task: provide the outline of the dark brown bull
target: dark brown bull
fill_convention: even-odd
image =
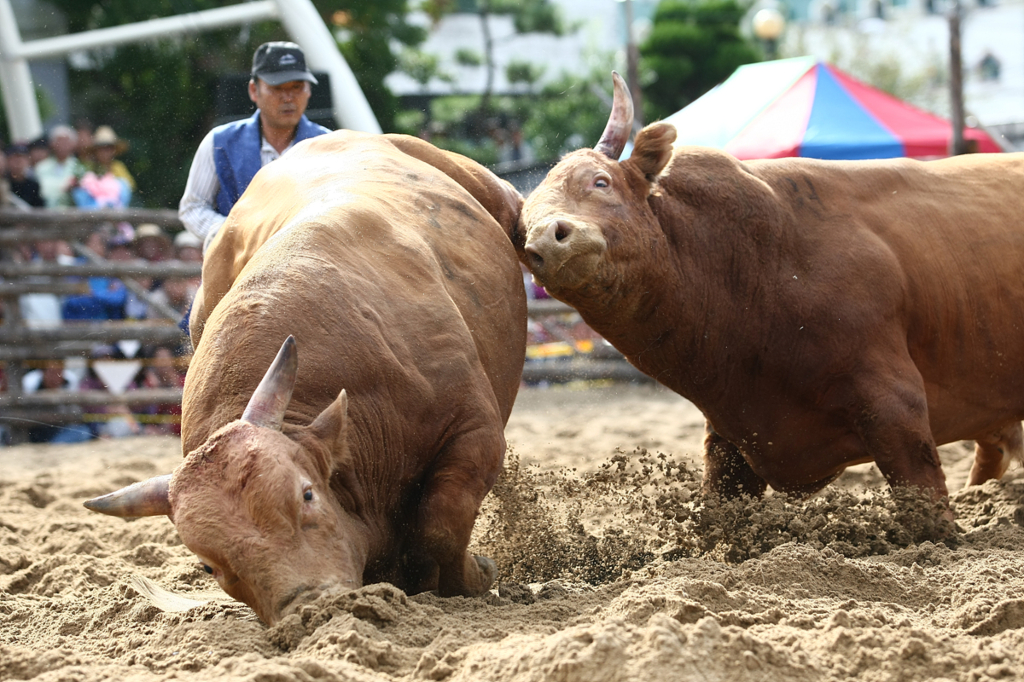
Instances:
[[[767,485],[782,491],[809,492],[821,489],[852,464],[874,461],[891,485],[923,486],[942,499],[948,494],[935,445],[968,438],[977,441],[970,485],[1003,475],[1012,458],[1021,458],[1024,409],[1024,155],[974,155],[924,163],[910,160],[843,162],[791,159],[743,163],[714,149],[672,146],[677,131],[661,122],[640,131],[630,158],[619,163],[633,117],[625,85],[616,74],[614,111],[597,149],[576,151],[559,163],[525,202],[519,228],[525,239],[524,262],[553,296],[570,304],[638,368],[696,404],[707,417],[704,483],[706,490],[727,495],[763,493]]]
[[[182,440],[186,458],[173,473],[86,503],[93,510],[124,516],[169,514],[182,539],[228,594],[248,604],[269,624],[322,590],[387,580],[411,593],[436,589],[443,595],[480,595],[494,579],[494,562],[466,553],[479,505],[500,472],[505,449],[503,431],[518,389],[525,351],[526,305],[518,261],[510,239],[522,200],[516,191],[476,163],[413,138],[338,132],[302,143],[257,174],[204,257],[203,287],[191,325],[195,351],[184,388]]]

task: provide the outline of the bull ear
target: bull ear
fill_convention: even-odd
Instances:
[[[677,132],[674,126],[668,123],[660,122],[645,127],[637,136],[632,153],[628,161],[634,163],[637,167],[649,180],[653,180],[667,165],[672,156],[673,150],[672,144],[676,138]]]
[[[297,355],[296,344],[293,336],[289,336],[283,344],[276,357],[250,399],[240,420],[256,425],[277,430],[281,429],[285,412],[290,401],[297,375]]]
[[[499,224],[515,244],[515,230],[524,199],[520,193],[509,183],[499,178],[479,163],[459,154],[440,149],[419,138],[405,135],[389,134],[384,137],[402,152],[438,169],[468,191]]]
[[[594,149],[612,159],[617,161],[621,155],[632,131],[634,116],[633,102],[626,83],[618,73],[612,71],[614,92],[612,109],[605,129],[598,143]]]
[[[348,399],[346,391],[343,389],[335,400],[317,416],[309,428],[311,433],[328,447],[334,460],[328,464],[332,469],[343,463],[348,459],[347,437],[348,419]]]
[[[84,506],[92,511],[119,517],[133,517],[171,515],[171,509],[168,492],[172,474],[167,474],[136,483],[111,493],[85,501]]]

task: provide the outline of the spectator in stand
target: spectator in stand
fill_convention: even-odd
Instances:
[[[107,241],[109,237],[108,231],[104,229],[93,231],[86,239],[84,245],[98,257],[104,259],[107,257]]]
[[[115,438],[140,434],[142,430],[130,408],[124,404],[113,404],[92,407],[90,411],[97,416],[96,421],[89,423],[98,438]],[[92,363],[98,360],[124,360],[124,355],[114,345],[99,345],[93,349],[89,368],[80,385],[82,391],[107,391],[107,386],[97,374]],[[131,390],[138,387],[138,376],[124,389]]]
[[[6,170],[6,160],[5,155],[2,149],[0,149],[0,207],[7,207],[13,204],[12,195],[5,176]]]
[[[86,294],[69,296],[65,298],[62,308],[63,319],[67,321],[123,320],[126,316],[125,309],[129,292],[121,280],[113,277],[88,277],[90,293]],[[108,243],[117,239],[123,241],[124,239],[119,232],[112,238],[107,230],[97,230],[87,238],[85,246],[101,258],[108,258]],[[83,257],[79,262],[87,262]]]
[[[88,281],[90,290],[90,294],[68,296],[65,300],[62,307],[62,316],[65,321],[86,321],[123,320],[125,316],[125,309],[128,292],[124,284],[119,279],[108,277],[89,277]]]
[[[115,226],[113,234],[107,237],[106,243],[107,259],[120,262],[135,260],[137,257],[134,247],[135,231],[130,224],[125,223],[121,223]]]
[[[22,378],[22,390],[26,393],[33,393],[39,390],[62,391],[76,390],[65,374],[63,361],[52,360],[44,362],[43,367],[28,371]],[[33,426],[28,431],[29,441],[35,443],[69,444],[83,442],[93,438],[93,432],[84,424],[71,424],[66,426],[48,425]],[[69,406],[57,406],[57,411],[61,409]]]
[[[144,389],[165,388],[183,389],[186,375],[178,367],[174,351],[166,346],[158,346],[145,355],[149,359],[138,387]],[[151,417],[143,428],[145,434],[157,434],[180,435],[181,431],[180,417],[182,412],[180,402],[149,405],[140,410]]]
[[[175,236],[173,241],[176,259],[183,262],[192,262],[201,263],[203,258],[202,249],[202,242],[198,237],[187,231],[182,231]]]
[[[71,192],[75,205],[81,208],[123,208],[129,206],[135,187],[135,181],[122,162],[115,157],[127,147],[127,143],[119,139],[110,126],[101,126],[96,132],[93,149],[94,159]]]
[[[41,192],[47,208],[68,207],[73,205],[70,196],[70,190],[85,172],[85,168],[73,154],[77,137],[75,131],[64,124],[52,129],[49,135],[51,155],[39,162],[35,167],[36,177],[41,187]]]
[[[175,258],[181,262],[202,264],[203,259],[202,248],[202,243],[199,238],[187,231],[183,231],[174,236]],[[184,310],[190,312],[193,299],[201,284],[201,275],[183,280],[187,288],[188,303]],[[189,330],[180,322],[179,325],[187,335]],[[183,318],[183,323],[187,325],[187,313]]]
[[[23,143],[13,143],[4,150],[7,158],[7,170],[5,175],[10,191],[30,207],[39,208],[44,206],[44,202],[40,192],[40,184],[31,176],[30,155],[28,145]]]
[[[115,234],[108,239],[106,244],[107,252],[107,260],[122,262],[138,260],[138,256],[135,249],[135,230],[128,223],[121,223],[117,226]],[[126,295],[125,308],[125,318],[130,319],[145,319],[148,314],[149,305],[129,290]],[[151,279],[142,277],[133,278],[149,290],[153,283]]]
[[[167,279],[152,291],[152,297],[164,303],[183,314],[187,311],[197,291],[197,285],[193,279],[176,277]]]
[[[32,175],[36,178],[35,169],[39,162],[40,162],[49,156],[49,145],[46,137],[41,137],[34,140],[29,143],[30,159],[30,165],[32,169]]]
[[[123,162],[117,158],[127,150],[129,144],[124,140],[119,138],[112,128],[104,125],[96,130],[91,150],[93,158],[87,167],[101,178],[109,173],[122,180],[127,184],[133,194],[136,189],[136,183],[133,177]]]
[[[138,226],[135,233],[135,246],[137,255],[149,262],[157,262],[168,260],[172,254],[172,242],[165,232],[156,224],[146,223]]]
[[[62,320],[62,302],[60,297],[51,293],[30,293],[19,296],[19,304],[23,320],[28,327],[36,328],[58,326]],[[76,261],[67,242],[59,240],[44,240],[35,243],[29,261],[34,262],[72,264]],[[40,282],[48,282],[50,278],[42,277]],[[26,281],[30,282],[35,279],[27,276]]]

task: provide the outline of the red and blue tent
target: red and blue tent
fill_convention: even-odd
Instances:
[[[678,129],[677,145],[699,145],[719,148],[741,159],[804,157],[824,159],[867,159],[900,157],[931,158],[948,156],[953,129],[949,121],[914,107],[884,92],[863,83],[836,68],[813,57],[799,57],[741,66],[728,79],[682,110],[665,119]],[[979,152],[998,152],[1003,151],[984,130],[965,128],[964,137],[977,142]]]

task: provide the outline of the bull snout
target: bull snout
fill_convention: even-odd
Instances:
[[[571,224],[561,219],[557,219],[550,222],[544,230],[536,237],[531,237],[526,244],[525,249],[530,266],[535,269],[543,269],[546,260],[545,256],[554,260],[561,253],[565,253],[571,243],[571,238],[575,230]]]
[[[560,217],[551,219],[529,232],[524,247],[526,263],[538,282],[550,290],[560,290],[574,287],[590,277],[597,267],[606,247],[606,243],[599,229],[572,219]]]
[[[261,613],[257,610],[258,614],[267,623],[272,625],[289,615],[300,611],[302,607],[310,604],[325,596],[342,594],[358,588],[362,586],[361,581],[350,579],[343,580],[333,579],[322,583],[313,585],[302,585],[294,587],[269,603],[272,608],[268,614]]]
[[[323,592],[322,587],[305,586],[301,586],[294,589],[282,597],[275,606],[275,614],[278,619],[295,611],[301,606],[316,600]]]

